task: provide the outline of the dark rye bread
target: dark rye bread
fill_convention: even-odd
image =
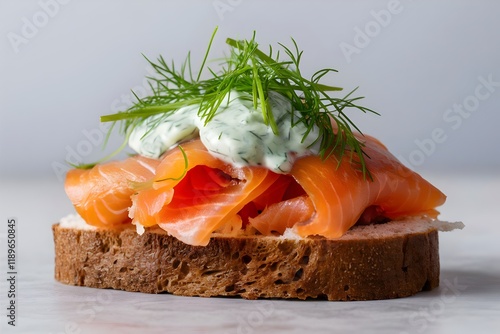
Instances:
[[[168,292],[176,295],[195,296],[240,296],[247,299],[266,298],[318,298],[332,300],[370,300],[403,297],[413,295],[420,291],[432,289],[439,286],[438,222],[432,223],[425,219],[414,219],[375,225],[356,226],[340,239],[309,238],[301,239],[256,236],[231,238],[215,236],[206,247],[186,245],[159,229],[149,229],[142,235],[138,235],[133,227],[119,230],[69,228],[53,225],[55,248],[55,279],[66,284],[99,288],[109,288],[150,293]]]

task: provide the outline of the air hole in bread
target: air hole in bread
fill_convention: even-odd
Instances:
[[[230,292],[234,291],[234,287],[235,289],[234,285],[230,285],[225,287],[225,292]]]
[[[305,248],[304,252],[304,256],[309,256],[311,253],[311,249],[312,248],[309,247]]]
[[[107,243],[103,243],[101,246],[101,249],[102,253],[106,253],[109,252],[110,248],[108,244]]]
[[[175,259],[172,264],[173,269],[175,269],[179,266],[180,262],[178,259]]]
[[[274,284],[279,285],[284,284],[284,282],[280,279],[279,279],[275,281]]]
[[[271,264],[269,268],[270,268],[271,271],[276,271],[278,266],[278,264],[279,263],[275,262]]]
[[[302,278],[303,273],[303,269],[301,268],[298,270],[297,271],[294,276],[293,281],[297,281],[300,280],[301,276]]]
[[[306,255],[302,257],[299,262],[300,265],[307,265],[309,262],[309,256],[306,256]]]
[[[116,264],[118,260],[116,258],[113,262],[113,266],[114,265]]]
[[[304,291],[305,290],[301,288],[297,288],[299,289],[296,289],[296,293],[299,294],[303,293]]]
[[[159,291],[163,291],[167,288],[169,284],[169,280],[167,279],[163,280],[159,280],[157,283],[157,288]]]
[[[208,270],[210,271],[206,271],[202,273],[202,277],[203,276],[215,275],[218,274],[222,272],[221,270]]]
[[[344,287],[344,291],[348,291],[350,287],[348,286],[350,285],[345,285]]]
[[[402,271],[406,273],[407,273],[408,269],[407,265],[406,267],[405,265],[403,268],[402,266]]]
[[[283,243],[278,244],[278,248],[282,253],[286,254],[290,254],[294,247],[292,244],[283,242]]]
[[[251,262],[252,258],[248,255],[244,255],[242,258],[243,263],[247,264]]]
[[[192,253],[189,257],[189,259],[194,260],[198,258],[199,257],[197,253]]]
[[[239,258],[239,252],[236,252],[232,254],[232,259],[234,260]]]
[[[127,268],[125,267],[121,267],[119,271],[121,273],[128,271],[127,270]]]
[[[143,242],[143,246],[146,247],[150,247],[152,244],[152,239],[150,238],[145,238]]]
[[[190,269],[188,264],[186,262],[182,262],[180,266],[180,271],[183,276],[185,276],[189,273]]]

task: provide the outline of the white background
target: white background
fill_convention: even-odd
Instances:
[[[2,1],[0,7],[0,122],[1,176],[43,176],[61,180],[66,159],[92,161],[103,156],[98,134],[100,116],[128,106],[123,101],[131,98],[131,88],[141,94],[149,68],[141,53],[153,59],[160,55],[180,63],[191,49],[195,69],[200,63],[213,29],[219,26],[211,58],[221,57],[226,50],[225,37],[250,38],[254,30],[263,49],[281,42],[290,45],[290,37],[295,38],[303,52],[303,71],[308,75],[323,67],[337,68],[340,72],[327,78],[325,83],[343,86],[348,91],[359,86],[358,94],[365,97],[363,104],[380,112],[382,116],[352,114],[362,131],[380,138],[394,153],[417,171],[436,170],[497,171],[500,165],[498,121],[499,122],[500,87],[494,87],[488,98],[481,100],[467,118],[455,116],[453,121],[444,119],[447,110],[465,102],[473,102],[479,76],[500,83],[500,20],[500,3],[493,1],[291,1],[250,1],[246,0],[194,1],[68,1]],[[389,7],[397,9],[382,24],[377,22],[376,16]],[[435,128],[442,129],[439,142],[430,143],[430,139]],[[341,49],[349,43],[359,51],[347,56]],[[119,136],[110,142],[109,149],[119,146]],[[85,133],[94,133],[94,143],[89,143]],[[358,31],[368,31],[368,40],[363,40]],[[420,149],[416,142],[427,143]]]

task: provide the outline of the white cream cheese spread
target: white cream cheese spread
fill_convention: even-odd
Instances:
[[[291,102],[281,94],[271,91],[268,96],[268,102],[276,121],[278,134],[273,133],[272,128],[265,124],[260,106],[254,107],[252,99],[249,94],[232,91],[218,108],[214,117],[206,125],[198,114],[200,105],[192,105],[180,108],[174,112],[151,116],[133,130],[129,139],[129,146],[138,153],[144,156],[152,158],[158,158],[166,151],[186,141],[199,136],[204,145],[211,154],[220,159],[236,166],[262,166],[278,173],[288,173],[297,157],[312,154],[318,154],[319,146],[317,139],[319,135],[317,127],[313,127],[307,135],[307,126],[301,122],[297,122],[300,116],[298,111],[293,110]],[[292,127],[292,121],[296,122]]]

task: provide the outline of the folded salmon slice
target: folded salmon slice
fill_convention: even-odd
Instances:
[[[364,150],[369,157],[366,161],[368,169],[373,177],[373,181],[366,180],[358,169],[354,168],[347,153],[340,163],[336,156],[332,155],[323,162],[318,156],[308,156],[295,162],[291,174],[303,188],[310,198],[316,213],[308,220],[296,224],[293,228],[297,234],[303,237],[311,235],[320,235],[330,238],[337,238],[341,236],[358,221],[365,209],[375,206],[383,216],[392,219],[403,217],[407,215],[427,215],[435,218],[438,213],[435,208],[445,202],[446,196],[440,191],[416,173],[410,170],[403,165],[389,152],[386,147],[373,137],[367,136],[359,138],[365,142]]]
[[[264,168],[250,167],[237,168],[225,163],[211,155],[198,139],[181,145],[186,157],[179,148],[169,151],[158,167],[149,188],[141,191],[133,197],[133,205],[130,211],[134,224],[145,226],[157,225],[183,242],[193,245],[207,245],[213,232],[227,223],[234,224],[238,212],[248,203],[266,191],[279,176]],[[170,195],[161,197],[166,193]]]
[[[144,182],[152,178],[157,167],[161,161],[138,156],[134,156],[122,161],[115,161],[104,164],[99,164],[88,170],[80,169],[72,169],[67,174],[65,182],[65,190],[76,210],[80,215],[88,224],[100,227],[107,227],[129,223],[128,210],[132,203],[131,196],[135,191],[131,186],[131,183],[135,183]]]

